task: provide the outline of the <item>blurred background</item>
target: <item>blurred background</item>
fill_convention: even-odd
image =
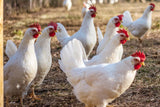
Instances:
[[[4,15],[6,16],[16,12],[17,13],[26,11],[27,12],[33,11],[38,9],[50,7],[62,7],[63,3],[64,0],[4,0]],[[140,2],[145,3],[147,1],[160,1],[160,0],[92,0],[97,2],[95,3],[98,4],[100,3],[105,4],[109,4],[120,3],[127,2],[131,3]],[[70,0],[72,1],[72,5],[74,6],[78,6],[84,2],[82,1],[88,1],[86,0]]]

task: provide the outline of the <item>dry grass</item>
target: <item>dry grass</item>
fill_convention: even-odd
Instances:
[[[153,22],[152,31],[151,29],[148,37],[144,39],[142,52],[143,50],[147,56],[146,66],[141,68],[137,73],[136,77],[133,84],[131,86],[125,93],[115,100],[112,104],[118,107],[156,107],[160,106],[160,35],[160,15],[158,11],[154,11],[152,16]],[[21,40],[21,35],[17,32],[24,32],[29,24],[33,23],[33,22],[37,21],[41,24],[43,29],[51,21],[58,22],[62,23],[66,28],[70,35],[74,34],[80,27],[82,21],[81,12],[81,7],[77,7],[79,6],[71,8],[73,9],[69,12],[64,12],[64,8],[53,8],[43,9],[39,12],[27,14],[26,13],[15,16],[14,15],[4,21],[4,48],[6,43],[6,40],[11,39],[18,45]],[[64,73],[60,69],[58,64],[59,54],[61,47],[56,38],[53,38],[51,46],[52,48],[53,63],[50,71],[48,75],[45,79],[41,87],[36,89],[36,93],[42,97],[43,101],[33,101],[28,97],[24,100],[24,104],[30,106],[41,106],[64,107],[83,107],[84,105],[78,101],[75,97],[72,92],[72,88],[67,81]],[[141,4],[143,3],[131,3],[133,4],[126,3],[121,4],[109,5],[97,5],[98,12],[97,16],[94,21],[95,25],[100,27],[103,33],[105,32],[106,25],[109,19],[114,16],[121,14],[126,10],[130,11],[132,15],[134,20],[140,17],[145,9],[149,3]],[[131,41],[127,42],[124,46],[124,53],[123,57],[127,57],[138,49],[138,45],[136,39],[132,39]],[[160,10],[160,3],[156,3],[156,10]],[[4,63],[9,59],[4,54]],[[17,105],[19,104],[14,104]]]

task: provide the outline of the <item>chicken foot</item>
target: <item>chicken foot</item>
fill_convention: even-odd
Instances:
[[[32,98],[36,100],[41,100],[41,98],[40,98],[35,94],[34,89],[35,88],[32,88],[32,92],[30,96]]]

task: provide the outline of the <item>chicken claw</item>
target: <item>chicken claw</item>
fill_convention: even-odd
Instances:
[[[32,88],[32,92],[30,96],[32,98],[36,100],[41,100],[41,98],[39,98],[36,94],[35,96],[34,88]]]

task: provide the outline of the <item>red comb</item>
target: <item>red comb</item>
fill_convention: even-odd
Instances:
[[[121,33],[123,33],[127,36],[125,37],[129,37],[128,32],[124,29],[120,29],[116,32]]]
[[[57,29],[57,25],[58,27],[57,23],[51,22],[47,25],[49,26],[53,26],[56,31]]]
[[[41,25],[40,27],[39,23],[35,23],[29,26],[32,28],[32,27],[36,27],[38,30],[39,33],[41,30]]]
[[[155,4],[154,3],[150,3],[150,6],[151,4],[154,8],[155,6]]]
[[[92,9],[96,12],[96,8],[93,4],[92,6],[90,6],[89,10]]]
[[[139,57],[142,63],[143,62],[144,62],[146,58],[144,53],[139,51],[140,52],[137,52],[131,55],[131,56],[135,57]]]
[[[119,18],[122,22],[123,15],[118,15]]]

